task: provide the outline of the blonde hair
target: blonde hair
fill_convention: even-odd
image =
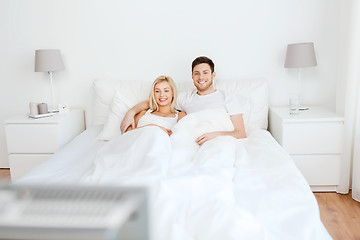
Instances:
[[[172,114],[176,112],[175,106],[177,95],[177,91],[175,83],[171,77],[165,76],[158,76],[160,77],[156,78],[152,85],[152,88],[149,97],[149,106],[152,111],[158,111],[159,109],[159,107],[155,99],[154,93],[156,84],[164,81],[168,82],[171,88],[173,95],[173,97],[171,101],[171,106],[170,106]]]

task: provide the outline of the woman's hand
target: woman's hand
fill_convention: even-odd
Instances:
[[[172,133],[172,131],[171,130],[161,126],[154,124],[148,124],[141,127],[137,127],[139,128],[142,128],[148,126],[155,126],[160,128],[166,133],[170,136]]]
[[[169,129],[159,126],[164,132],[165,130],[165,134],[166,133],[170,136],[172,133],[173,132]]]
[[[201,135],[201,136],[197,138],[195,142],[200,145],[201,145],[207,141],[208,141],[220,135],[218,132],[209,132],[211,133],[206,133]]]

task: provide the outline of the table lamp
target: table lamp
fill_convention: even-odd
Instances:
[[[296,90],[296,94],[290,100],[290,105],[295,104],[298,110],[306,110],[310,107],[302,106],[299,99],[299,90],[301,82],[301,68],[308,67],[316,66],[317,64],[314,48],[314,44],[311,42],[308,43],[302,43],[288,44],[286,53],[286,57],[284,67],[287,68],[298,68],[298,77]],[[297,99],[297,102],[293,103],[292,100]],[[292,109],[292,106],[289,107]]]
[[[51,112],[58,112],[58,110],[55,106],[54,101],[53,84],[52,79],[53,81],[53,72],[56,71],[61,71],[65,69],[64,66],[61,56],[60,50],[56,49],[45,49],[41,50],[36,50],[35,53],[35,72],[48,72],[50,80],[51,90],[52,101],[52,105],[50,109]]]

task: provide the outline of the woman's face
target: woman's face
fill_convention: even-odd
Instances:
[[[158,83],[157,83],[154,88],[154,93],[155,99],[158,105],[160,106],[164,106],[171,105],[173,97],[173,93],[170,85],[167,81],[163,81]]]

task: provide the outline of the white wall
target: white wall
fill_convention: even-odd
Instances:
[[[217,78],[235,78],[266,77],[270,84],[270,105],[287,105],[290,87],[297,77],[296,69],[284,69],[283,64],[287,43],[314,42],[318,63],[317,67],[303,69],[303,91],[302,99],[305,104],[320,104],[335,109],[336,103],[337,70],[341,27],[341,21],[346,15],[343,10],[347,1],[335,0],[249,0],[202,0],[198,1],[140,0],[129,1],[107,0],[0,0],[0,85],[0,121],[14,114],[27,114],[29,101],[50,102],[50,89],[47,73],[34,73],[34,50],[39,49],[60,49],[63,55],[66,71],[56,72],[54,76],[55,99],[59,103],[67,103],[72,107],[81,107],[90,112],[91,106],[91,87],[94,77],[107,77],[123,79],[142,79],[151,81],[161,74],[171,75],[176,81],[191,81],[190,63],[198,55],[210,56],[216,64]],[[0,167],[6,166],[7,153],[3,125],[0,129]]]

